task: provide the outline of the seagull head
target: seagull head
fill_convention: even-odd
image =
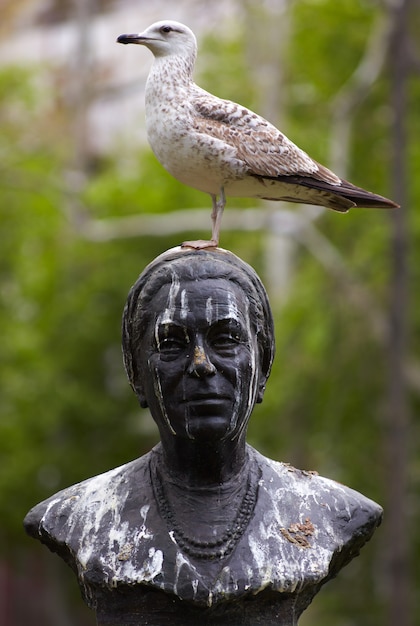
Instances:
[[[186,26],[181,23],[174,21],[167,20],[154,23],[141,33],[135,34],[122,34],[117,39],[117,43],[127,44],[131,43],[145,46],[151,50],[155,57],[170,56],[195,56],[197,47],[196,39],[194,33]]]

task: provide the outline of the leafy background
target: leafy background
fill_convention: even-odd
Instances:
[[[355,210],[346,215],[275,204],[257,206],[253,200],[229,200],[225,220],[236,207],[243,217],[257,208],[270,227],[247,231],[239,227],[222,231],[222,244],[253,265],[267,284],[276,320],[277,357],[263,404],[257,407],[249,429],[249,442],[268,456],[333,477],[385,505],[385,523],[359,557],[327,585],[301,619],[302,626],[373,626],[379,623],[404,626],[420,625],[418,590],[420,584],[418,418],[420,382],[419,297],[420,176],[420,94],[419,7],[414,1],[308,0],[213,2],[156,2],[154,19],[189,14],[188,24],[200,31],[197,82],[208,90],[257,109],[283,129],[300,146],[356,184],[392,197],[404,205],[400,211]],[[141,133],[144,76],[122,86],[118,67],[124,54],[135,54],[146,70],[152,60],[139,50],[112,49],[113,63],[101,59],[91,28],[123,4],[132,12],[134,23],[125,30],[143,29],[142,2],[4,1],[0,46],[5,51],[21,27],[48,30],[64,24],[82,45],[80,58],[54,62],[53,53],[41,61],[10,55],[0,63],[0,220],[0,460],[0,621],[7,626],[66,626],[94,624],[94,617],[80,600],[74,577],[57,558],[23,535],[22,519],[30,507],[58,490],[145,453],[158,439],[149,413],[140,409],[125,379],[120,352],[120,318],[129,288],[145,265],[164,250],[189,237],[208,236],[209,198],[174,181],[156,162]],[[101,143],[92,119],[98,101],[111,108],[116,104],[139,108],[135,116],[115,114],[119,128]],[[198,231],[179,232],[179,225],[193,219],[197,208],[206,210]],[[189,209],[185,222],[178,210]]]

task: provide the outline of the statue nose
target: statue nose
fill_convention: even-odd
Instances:
[[[187,370],[188,374],[198,377],[213,375],[216,371],[215,367],[204,350],[203,346],[197,345],[195,347]]]

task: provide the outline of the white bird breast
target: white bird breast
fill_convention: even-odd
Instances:
[[[312,190],[303,188],[298,185],[287,185],[276,180],[260,179],[249,175],[246,163],[236,157],[236,148],[216,138],[185,130],[185,122],[179,123],[176,117],[162,125],[160,113],[148,117],[147,126],[148,140],[155,155],[164,168],[180,182],[198,190],[213,195],[218,195],[222,186],[226,195],[232,197],[253,197],[277,200],[281,198],[287,199],[292,195],[305,201],[311,203]]]
[[[163,112],[155,109],[147,112],[146,123],[148,140],[155,155],[164,168],[178,180],[187,185],[210,194],[218,194],[222,185],[226,185],[229,181],[241,179],[246,176],[247,165],[236,156],[236,148],[214,137],[195,132],[192,127],[192,119],[189,124],[185,117],[185,111],[181,115],[185,118],[181,120],[179,115],[168,115],[168,111]]]

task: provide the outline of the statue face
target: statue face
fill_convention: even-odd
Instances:
[[[182,282],[174,278],[172,284],[163,286],[150,301],[152,318],[137,350],[140,400],[147,403],[163,437],[169,434],[189,439],[206,438],[224,439],[237,437],[246,426],[257,396],[259,375],[257,339],[249,318],[249,303],[241,288],[224,279],[212,279]]]

